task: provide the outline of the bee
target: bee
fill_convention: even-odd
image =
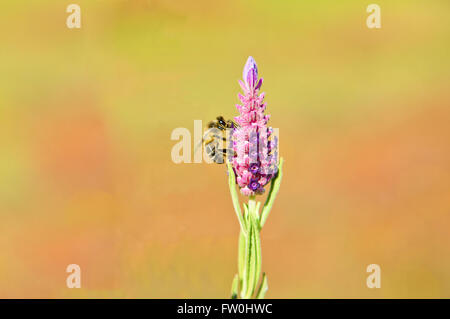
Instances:
[[[239,127],[239,125],[232,120],[225,120],[223,116],[218,116],[216,119],[208,123],[207,128],[208,128],[202,139],[200,143],[196,149],[203,144],[205,145],[206,154],[216,163],[220,164],[224,163],[224,159],[227,155],[229,156],[233,156],[234,152],[229,146],[227,149],[227,135],[233,131],[228,131]]]

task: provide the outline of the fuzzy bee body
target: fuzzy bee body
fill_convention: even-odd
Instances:
[[[205,144],[205,150],[207,155],[216,163],[220,164],[224,163],[224,160],[227,155],[230,156],[234,153],[232,149],[227,145],[227,136],[230,130],[237,128],[238,126],[234,121],[230,120],[225,120],[222,116],[218,116],[214,121],[209,122],[207,126],[208,130],[203,137],[201,143]]]

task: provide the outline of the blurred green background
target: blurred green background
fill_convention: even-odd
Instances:
[[[82,29],[66,28],[66,8],[72,1],[20,1],[0,3],[0,298],[227,298],[237,266],[238,225],[231,203],[224,166],[201,164],[174,164],[171,160],[171,131],[179,126],[193,129],[193,119],[209,120],[220,114],[228,118],[235,117],[239,79],[247,57],[252,54],[258,63],[273,128],[280,128],[280,152],[285,159],[284,178],[278,198],[262,234],[263,269],[269,276],[268,298],[367,298],[450,297],[450,59],[449,1],[377,1],[381,8],[382,29],[367,29],[367,1],[170,0],[98,1],[80,0]],[[82,289],[66,288],[66,266],[73,263],[81,266]],[[373,263],[381,265],[381,289],[366,288],[366,266]]]

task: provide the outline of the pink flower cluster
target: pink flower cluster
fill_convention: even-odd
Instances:
[[[237,182],[243,195],[249,196],[264,193],[264,188],[277,173],[277,139],[273,134],[273,128],[266,126],[270,116],[264,114],[266,103],[263,102],[264,98],[264,93],[258,94],[262,84],[262,78],[258,80],[258,73],[257,66],[253,58],[249,57],[243,71],[243,81],[239,80],[239,83],[244,93],[237,95],[242,103],[236,105],[240,115],[234,118],[239,126],[234,129],[232,137],[234,155],[232,162]]]

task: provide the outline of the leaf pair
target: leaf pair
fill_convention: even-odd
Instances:
[[[256,202],[254,196],[250,196],[248,204],[243,204],[244,210],[244,214],[242,214],[236,189],[235,175],[232,166],[228,163],[229,186],[234,208],[241,228],[239,240],[238,271],[233,280],[231,295],[233,299],[240,297],[247,299],[251,298],[256,293],[255,298],[263,299],[268,289],[267,277],[264,272],[260,285],[257,291],[256,290],[261,274],[262,262],[261,249],[260,232],[267,219],[279,189],[282,177],[282,168],[283,160],[281,157],[277,176],[272,180],[268,196],[262,209],[261,215],[259,214],[260,202]]]

